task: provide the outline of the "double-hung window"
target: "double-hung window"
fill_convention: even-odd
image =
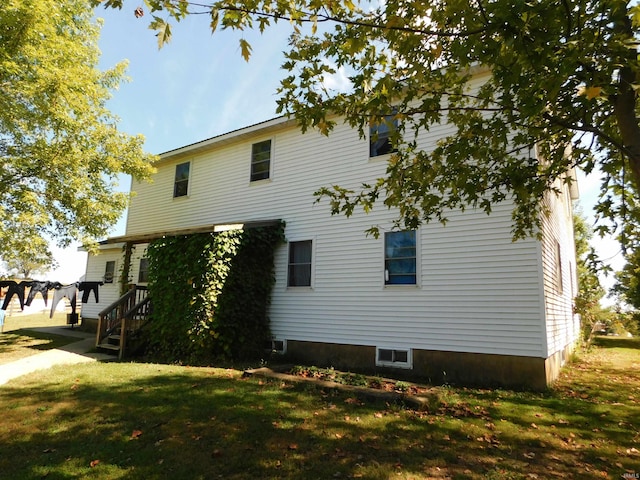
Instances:
[[[105,273],[103,279],[105,284],[106,283],[113,283],[115,274],[115,270],[116,262],[114,261],[107,261],[105,265]]]
[[[190,162],[186,162],[177,165],[175,170],[174,189],[173,198],[185,196],[188,194],[188,190],[190,171]]]
[[[304,286],[311,287],[312,257],[312,240],[305,241],[297,241],[289,243],[288,276],[288,281],[287,286],[294,287]]]
[[[148,282],[149,272],[148,260],[146,257],[140,259],[138,278],[138,282],[141,283],[146,283]]]
[[[416,230],[411,230],[407,231],[385,232],[385,285],[415,285],[417,282],[417,263]]]
[[[251,170],[250,181],[256,181],[270,178],[271,158],[271,140],[266,140],[252,145],[251,164]]]
[[[370,128],[369,136],[370,142],[370,157],[375,157],[391,153],[396,151],[392,142],[392,134],[398,127],[398,121],[395,115],[386,115],[380,124],[372,125]]]

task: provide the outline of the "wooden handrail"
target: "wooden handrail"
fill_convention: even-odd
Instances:
[[[128,324],[133,320],[136,315],[142,314],[142,320],[146,320],[148,313],[149,298],[146,293],[147,287],[134,285],[124,295],[101,311],[98,315],[98,326],[96,334],[96,346],[100,345],[103,339],[114,332],[119,330],[120,338],[120,347],[119,358],[123,357],[127,330],[131,328]],[[144,295],[139,298],[138,293],[144,292]],[[134,326],[139,329],[139,324]]]

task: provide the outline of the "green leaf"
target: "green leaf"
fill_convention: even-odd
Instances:
[[[158,42],[158,48],[160,49],[171,40],[171,31],[170,24],[164,20],[157,16],[153,16],[153,21],[150,23],[149,28],[157,32],[156,35]]]
[[[251,55],[251,51],[252,49],[250,44],[244,39],[240,39],[239,44],[240,42],[241,54],[245,61],[249,61]]]

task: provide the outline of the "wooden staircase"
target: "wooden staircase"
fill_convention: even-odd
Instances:
[[[106,351],[117,355],[119,359],[123,358],[126,352],[127,337],[137,330],[148,320],[151,309],[151,304],[147,292],[147,287],[133,285],[130,290],[117,300],[99,313],[96,340],[96,347],[100,350]]]

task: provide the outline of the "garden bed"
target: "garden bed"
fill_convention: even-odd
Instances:
[[[322,368],[311,366],[296,366],[287,365],[271,368],[266,367],[249,370],[244,371],[245,376],[259,376],[297,383],[311,383],[321,388],[338,389],[362,398],[373,400],[380,400],[392,403],[401,403],[413,408],[422,410],[431,409],[440,403],[435,389],[427,386],[391,379],[339,371],[332,368]]]

